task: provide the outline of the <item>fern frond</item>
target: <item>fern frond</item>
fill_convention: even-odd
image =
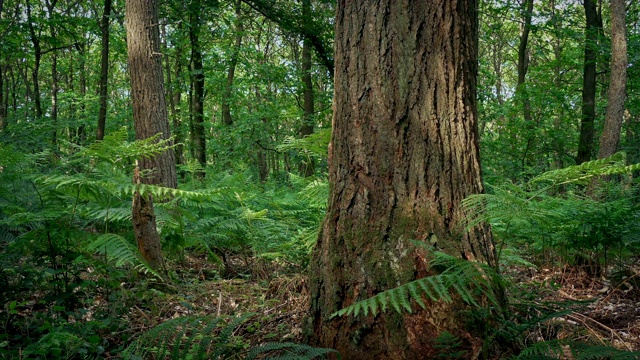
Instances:
[[[639,358],[640,352],[626,351],[620,350],[613,347],[605,346],[596,346],[564,340],[549,340],[535,343],[521,351],[521,353],[514,359],[523,360],[552,359],[572,358],[578,360],[593,360],[600,359],[631,360]]]
[[[237,344],[232,343],[233,334],[241,324],[254,315],[250,313],[236,318],[208,316],[195,317],[189,316],[168,320],[144,333],[123,351],[122,355],[125,359],[146,358],[153,353],[155,359],[188,359],[197,360],[227,358],[224,356],[238,351]]]
[[[447,266],[445,270],[437,275],[425,277],[379,293],[370,298],[353,304],[336,312],[331,316],[338,316],[349,315],[358,316],[361,312],[366,315],[370,312],[376,317],[379,310],[385,312],[389,304],[399,313],[403,311],[412,312],[411,299],[426,309],[423,297],[432,301],[442,301],[450,304],[453,300],[450,291],[454,291],[462,300],[468,304],[479,308],[483,306],[475,299],[480,298],[486,299],[496,307],[500,307],[497,297],[493,290],[494,284],[488,279],[494,279],[497,275],[490,267],[478,263],[462,260],[440,252],[434,252],[434,258],[431,262],[431,267]]]
[[[110,261],[114,261],[116,266],[131,265],[139,271],[146,273],[150,273],[161,280],[162,276],[140,257],[137,248],[123,237],[115,234],[102,234],[87,246],[87,250],[95,252],[105,256]]]
[[[340,355],[335,349],[321,348],[315,348],[308,345],[284,342],[285,343],[269,343],[255,347],[250,351],[245,358],[245,360],[252,360],[256,359],[258,355],[264,355],[269,359],[294,360],[302,360],[309,359],[326,358],[328,355],[333,354],[339,359],[341,359]]]
[[[619,152],[606,158],[586,162],[579,165],[571,166],[564,168],[546,172],[532,179],[529,183],[544,182],[550,182],[555,185],[567,184],[568,183],[588,184],[591,178],[599,176],[631,173],[636,170],[640,169],[640,164],[626,165],[626,153]]]

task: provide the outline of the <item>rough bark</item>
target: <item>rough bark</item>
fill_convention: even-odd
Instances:
[[[51,101],[50,118],[53,127],[52,136],[52,142],[55,146],[57,143],[58,97],[58,91],[59,85],[57,61],[58,57],[55,47],[52,51],[51,70]],[[49,28],[51,38],[55,40],[57,33],[53,20],[53,15],[54,9],[57,3],[57,0],[51,1],[47,0],[46,3],[48,19],[50,23]]]
[[[161,139],[168,139],[170,135],[169,125],[165,101],[159,37],[157,1],[153,0],[126,0],[126,19],[128,60],[131,82],[131,90],[135,131],[137,139],[145,139],[161,133]],[[159,268],[164,264],[153,211],[153,198],[149,195],[142,196],[136,191],[132,208],[135,237],[142,255],[154,267]],[[174,150],[169,150],[150,158],[139,159],[139,170],[146,176],[134,176],[134,183],[157,184],[173,188],[177,187]]]
[[[236,28],[235,41],[231,56],[229,63],[229,67],[222,100],[222,119],[224,124],[229,125],[233,125],[233,119],[231,115],[230,105],[233,92],[233,84],[242,40],[244,30],[243,25],[243,21],[241,17],[241,6],[242,2],[238,0],[236,4]]]
[[[598,36],[601,26],[595,0],[584,0],[584,5],[586,21],[585,38],[585,46],[583,74],[582,107],[582,115],[580,127],[580,133],[576,163],[579,164],[591,160],[593,154],[594,136],[594,129],[596,98],[596,63]]]
[[[104,0],[104,6],[103,15],[100,20],[101,36],[101,62],[99,86],[99,111],[96,135],[96,140],[101,140],[104,138],[106,121],[107,109],[108,78],[109,68],[109,40],[110,24],[111,8],[112,0]]]
[[[192,87],[191,102],[192,140],[195,157],[201,168],[197,173],[198,178],[205,178],[206,158],[206,136],[204,126],[204,91],[205,81],[202,51],[199,39],[201,24],[200,16],[201,4],[200,0],[194,0],[191,5],[190,12],[190,23],[189,34],[191,49],[191,75]]]
[[[517,66],[518,80],[517,84],[518,98],[522,101],[523,115],[525,121],[526,131],[525,135],[526,143],[522,160],[522,171],[525,171],[528,164],[529,151],[535,140],[535,125],[533,119],[531,107],[531,102],[527,87],[525,85],[529,62],[528,40],[531,28],[531,24],[534,0],[523,0],[521,4],[522,10],[522,21],[520,29],[520,37],[518,49],[518,61]]]
[[[438,356],[434,341],[444,330],[460,337],[467,358],[479,355],[482,339],[465,328],[461,304],[430,303],[425,311],[420,309],[411,314],[386,313],[375,317],[330,317],[335,311],[388,289],[426,275],[429,264],[424,249],[412,247],[410,240],[438,239],[437,246],[451,255],[495,265],[495,251],[489,229],[484,226],[465,232],[460,205],[465,196],[483,191],[478,152],[476,89],[477,65],[477,0],[447,0],[429,1],[387,0],[374,3],[363,0],[340,0],[337,5],[336,26],[336,50],[333,134],[329,152],[329,170],[330,194],[328,210],[314,251],[310,269],[311,308],[307,332],[309,343],[337,349],[345,359],[427,359]]]
[[[611,65],[610,79],[608,93],[608,104],[603,132],[601,136],[598,157],[600,159],[613,155],[617,151],[620,140],[621,129],[624,117],[624,113],[626,78],[626,71],[628,63],[627,56],[627,47],[625,17],[625,0],[611,0],[611,30],[612,34]]]
[[[181,121],[181,115],[179,105],[181,101],[181,91],[180,80],[182,53],[182,46],[177,46],[175,54],[175,80],[179,82],[178,86],[174,86],[171,70],[170,58],[168,50],[166,33],[163,26],[164,49],[165,55],[165,69],[167,80],[167,97],[169,101],[169,112],[172,120],[173,130],[172,128],[176,144],[175,150],[176,164],[184,164],[183,153],[184,150],[183,145],[183,136]],[[181,22],[178,26],[178,32],[182,29]]]
[[[27,0],[26,5],[29,31],[34,51],[34,67],[32,72],[33,90],[33,100],[34,100],[36,116],[39,118],[43,116],[43,112],[41,102],[40,90],[39,85],[39,72],[42,55],[42,49],[40,43],[40,39],[38,35],[35,30],[31,13],[31,2]]]
[[[305,37],[303,41],[301,71],[302,69],[303,99],[303,124],[300,129],[299,133],[301,137],[307,136],[313,134],[314,128],[314,96],[312,76],[311,72],[312,68],[312,63],[311,40]],[[299,168],[299,172],[302,176],[309,177],[313,175],[315,171],[315,165],[312,158],[308,157],[300,161]],[[311,4],[310,0],[303,0],[302,16],[304,20],[311,17]]]

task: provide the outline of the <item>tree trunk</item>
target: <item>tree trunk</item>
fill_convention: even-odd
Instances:
[[[34,67],[32,72],[33,86],[33,96],[35,107],[36,117],[41,118],[43,114],[39,84],[39,71],[41,60],[42,55],[42,51],[39,38],[35,31],[31,14],[31,5],[30,1],[27,1],[27,14],[30,37],[34,50]]]
[[[596,5],[595,0],[584,0],[585,15],[586,19],[585,42],[585,51],[583,77],[582,106],[582,115],[580,129],[580,135],[576,163],[579,164],[591,160],[593,153],[595,112],[596,100],[596,61],[599,29],[601,26],[598,20],[599,16]]]
[[[126,0],[126,20],[128,60],[131,82],[131,90],[136,139],[145,139],[161,133],[161,139],[169,139],[170,132],[164,93],[159,34],[157,0]],[[132,208],[135,237],[142,255],[154,268],[161,268],[164,262],[161,252],[160,239],[156,229],[155,216],[153,210],[153,198],[149,195],[142,195],[136,191]],[[139,159],[139,170],[147,176],[140,176],[138,172],[134,178],[135,183],[164,185],[173,188],[177,187],[174,150],[167,150],[155,157]]]
[[[223,123],[227,125],[233,125],[233,120],[231,115],[230,106],[233,90],[233,85],[235,74],[235,70],[237,65],[239,53],[242,41],[243,31],[244,33],[243,25],[243,21],[241,18],[241,6],[242,2],[238,0],[236,4],[236,28],[235,43],[229,63],[229,67],[223,95],[222,108],[222,115]]]
[[[205,178],[206,158],[206,139],[204,125],[204,91],[205,79],[203,65],[202,50],[199,41],[199,34],[201,26],[200,19],[201,4],[199,0],[194,0],[191,5],[190,12],[190,22],[189,35],[191,47],[191,76],[193,93],[191,97],[191,108],[193,127],[193,136],[192,134],[194,153],[195,157],[201,168],[197,173],[198,178]]]
[[[171,71],[170,58],[168,51],[167,40],[166,35],[162,35],[165,40],[164,53],[165,51],[165,69],[167,80],[167,97],[169,101],[169,106],[170,116],[172,120],[173,128],[173,132],[176,144],[175,150],[176,164],[184,164],[183,153],[183,138],[180,109],[179,111],[179,105],[181,101],[181,83],[180,78],[182,54],[182,46],[176,46],[175,75],[175,80],[179,82],[178,86],[174,86],[173,79]],[[180,22],[178,25],[178,32],[180,32],[182,27]],[[163,26],[163,34],[167,34],[166,33]],[[183,172],[181,176],[185,176]]]
[[[530,163],[528,159],[530,155],[529,152],[535,140],[535,125],[533,119],[531,107],[531,102],[528,89],[525,85],[529,62],[528,42],[531,26],[531,22],[533,10],[533,0],[523,0],[521,4],[522,10],[522,21],[520,29],[520,37],[518,51],[518,59],[517,70],[518,76],[517,89],[523,108],[523,115],[525,122],[525,132],[524,136],[526,143],[522,159],[522,171],[524,172]]]
[[[100,105],[96,135],[96,140],[101,140],[104,138],[106,121],[107,109],[108,78],[109,68],[109,36],[110,22],[111,6],[112,0],[104,0],[104,6],[103,15],[100,21],[101,35],[101,62],[99,86],[99,101]]]
[[[483,191],[478,151],[476,91],[478,34],[477,4],[475,0],[448,0],[430,1],[386,0],[373,3],[365,0],[339,0],[337,6],[335,47],[336,51],[333,132],[329,153],[330,196],[328,209],[310,266],[311,310],[307,333],[312,344],[338,349],[344,359],[433,359],[439,353],[434,340],[446,330],[460,339],[467,358],[474,358],[481,351],[482,339],[463,326],[470,320],[464,318],[462,304],[430,303],[426,309],[404,314],[388,312],[374,317],[330,317],[333,313],[360,300],[426,275],[429,266],[424,249],[412,247],[410,240],[438,239],[437,246],[451,255],[495,265],[495,251],[489,229],[481,226],[466,232],[460,205],[465,196]]]
[[[625,0],[611,0],[611,30],[612,34],[611,67],[610,82],[608,92],[608,104],[603,132],[601,137],[598,158],[601,159],[612,155],[617,151],[620,140],[621,129],[624,116],[625,93],[626,81],[626,71],[628,63],[627,58],[627,49],[625,17]]]
[[[5,86],[6,68],[7,68],[4,64],[0,63],[0,131],[2,131],[7,125],[6,121],[8,104],[8,97],[5,95],[9,92],[5,90]],[[1,10],[0,13],[1,15]]]
[[[303,124],[299,132],[302,137],[313,134],[314,128],[314,95],[311,71],[312,67],[312,54],[311,50],[312,46],[311,41],[305,37],[303,41],[302,58],[302,72],[303,94],[303,105],[304,111],[303,120]],[[299,171],[302,176],[309,177],[313,175],[315,171],[315,164],[310,156],[300,162],[299,167]],[[311,5],[310,0],[303,0],[303,5],[302,13],[303,21],[311,17]]]

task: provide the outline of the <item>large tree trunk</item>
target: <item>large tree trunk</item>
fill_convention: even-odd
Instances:
[[[583,72],[582,111],[582,115],[580,127],[580,133],[576,163],[579,164],[591,160],[593,154],[594,136],[594,129],[596,98],[596,62],[599,32],[602,26],[596,5],[595,0],[584,0],[585,15],[586,19],[585,40],[585,52]]]
[[[466,232],[460,205],[465,196],[483,191],[478,150],[476,95],[477,60],[477,2],[473,0],[450,0],[428,1],[386,0],[373,3],[365,0],[340,0],[337,5],[336,28],[336,53],[333,134],[329,155],[330,198],[327,212],[310,267],[311,311],[308,331],[310,343],[337,349],[345,359],[428,359],[437,356],[434,340],[446,330],[460,338],[467,357],[478,356],[483,340],[465,328],[461,304],[430,303],[425,311],[420,309],[411,314],[386,313],[375,317],[330,317],[335,311],[388,289],[426,275],[429,266],[424,249],[413,247],[409,240],[437,239],[437,246],[448,253],[465,259],[495,264],[495,252],[490,232],[485,226]]]
[[[126,18],[128,61],[131,81],[134,124],[137,139],[145,139],[160,133],[162,139],[169,139],[170,131],[165,101],[159,37],[157,1],[153,0],[126,0]],[[155,216],[153,210],[153,198],[149,195],[141,195],[136,191],[133,203],[133,222],[135,235],[139,250],[152,267],[159,268],[163,265],[159,236],[156,230]],[[151,158],[143,158],[139,160],[139,170],[147,176],[140,176],[137,172],[134,178],[134,183],[157,184],[176,189],[177,185],[174,150],[169,150]]]
[[[110,26],[111,0],[104,0],[104,6],[103,15],[100,21],[101,35],[101,63],[99,89],[99,101],[100,105],[98,119],[96,138],[98,140],[104,139],[106,122],[107,108],[108,78],[109,64],[109,32]]]
[[[608,104],[605,121],[604,129],[601,137],[598,158],[601,159],[613,155],[617,150],[620,140],[620,136],[624,115],[625,96],[627,60],[627,50],[625,16],[625,0],[611,0],[611,11],[612,53],[610,81],[608,92]]]
[[[195,157],[201,168],[197,173],[198,177],[205,178],[206,160],[206,137],[204,125],[204,91],[205,79],[203,67],[203,63],[202,50],[199,41],[200,26],[201,18],[200,20],[201,2],[198,0],[194,0],[189,10],[190,14],[190,26],[189,33],[191,49],[191,77],[193,93],[191,96],[192,127],[193,131],[192,135],[192,139]]]

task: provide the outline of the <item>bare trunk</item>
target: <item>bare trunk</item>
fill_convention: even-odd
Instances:
[[[535,126],[532,115],[530,96],[527,88],[525,84],[529,61],[528,40],[530,32],[534,0],[523,0],[522,5],[522,22],[520,30],[520,38],[518,50],[518,65],[517,63],[518,76],[517,91],[522,102],[524,121],[525,119],[526,132],[524,136],[526,143],[522,159],[522,171],[524,172],[529,164],[529,152],[535,141]]]
[[[340,0],[337,5],[336,28],[336,53],[333,134],[329,152],[330,199],[327,212],[310,267],[311,309],[308,331],[310,343],[337,349],[344,359],[433,359],[439,352],[434,341],[445,330],[460,338],[465,359],[479,356],[483,339],[465,327],[462,304],[430,303],[425,311],[420,309],[410,314],[385,313],[376,317],[330,317],[335,311],[388,289],[426,275],[429,264],[424,249],[416,249],[410,241],[437,238],[437,246],[451,255],[495,265],[495,252],[490,232],[485,226],[466,232],[460,205],[465,196],[483,191],[478,150],[476,95],[477,60],[477,2],[473,0],[407,1],[387,0],[373,3],[363,0]]]
[[[196,173],[200,179],[205,177],[206,159],[206,139],[204,125],[204,91],[205,79],[203,67],[202,50],[199,42],[200,22],[200,1],[196,0],[192,2],[190,12],[190,25],[189,34],[191,46],[191,75],[193,92],[191,96],[191,102],[192,126],[193,132],[192,136],[194,152],[194,156],[202,169]]]
[[[597,53],[599,28],[598,13],[595,0],[584,0],[585,15],[586,19],[585,42],[585,52],[583,76],[582,107],[582,117],[580,127],[580,135],[576,163],[579,164],[591,160],[593,154],[594,136],[594,129],[596,98],[596,59]]]
[[[601,137],[598,158],[601,159],[612,155],[617,151],[620,140],[620,134],[624,116],[625,92],[626,83],[627,55],[626,27],[625,22],[625,0],[611,0],[612,51],[610,82],[608,92],[608,104],[605,121],[604,129]]]
[[[27,1],[27,13],[30,36],[34,50],[34,67],[32,72],[33,88],[33,99],[35,104],[35,108],[36,116],[39,118],[43,116],[43,112],[42,108],[40,91],[39,84],[39,72],[42,55],[42,51],[39,38],[35,31],[31,14],[31,5],[30,1]]]
[[[99,101],[100,105],[96,135],[96,140],[101,140],[104,138],[106,121],[107,109],[108,80],[109,66],[109,38],[110,22],[111,6],[112,0],[104,0],[104,6],[103,15],[100,22],[101,34],[101,63],[99,89]]]
[[[242,41],[243,31],[244,33],[243,25],[243,21],[241,18],[241,6],[242,2],[238,0],[236,4],[236,29],[235,42],[231,58],[229,62],[229,66],[225,88],[223,95],[222,108],[222,115],[223,123],[227,125],[232,125],[233,121],[230,108],[231,100],[233,92],[233,85],[235,74],[235,70],[237,65],[239,53]]]
[[[165,55],[165,69],[167,80],[167,97],[169,101],[169,111],[173,126],[173,132],[177,145],[175,149],[176,164],[184,164],[183,153],[184,149],[182,144],[184,140],[182,131],[181,116],[179,109],[179,105],[181,101],[181,88],[179,85],[174,87],[169,56],[166,36],[162,36],[165,40],[165,45],[164,49]],[[175,73],[175,77],[176,81],[179,81],[181,68],[182,46],[178,46],[176,50]],[[179,32],[181,28],[181,24],[178,24]]]
[[[158,9],[156,0],[126,0],[126,19],[128,60],[131,82],[134,124],[137,139],[145,139],[161,133],[161,139],[169,139],[170,133],[164,91],[158,24]],[[152,196],[148,195],[141,196],[137,191],[132,206],[133,223],[136,240],[143,256],[153,267],[160,268],[163,263],[159,236],[156,230],[155,216],[153,212]],[[150,158],[139,159],[139,171],[147,175],[142,177],[136,168],[135,183],[164,185],[173,188],[177,187],[174,150],[169,150]]]
[[[308,38],[304,38],[303,42],[302,57],[302,72],[303,94],[303,108],[304,106],[303,124],[299,132],[302,137],[313,134],[314,128],[314,95],[311,71],[312,67],[312,61],[311,42]],[[299,171],[302,176],[309,177],[313,175],[315,170],[315,165],[312,158],[308,157],[300,162],[299,167]],[[304,0],[302,14],[303,20],[307,19],[311,17],[311,5],[310,0]]]

